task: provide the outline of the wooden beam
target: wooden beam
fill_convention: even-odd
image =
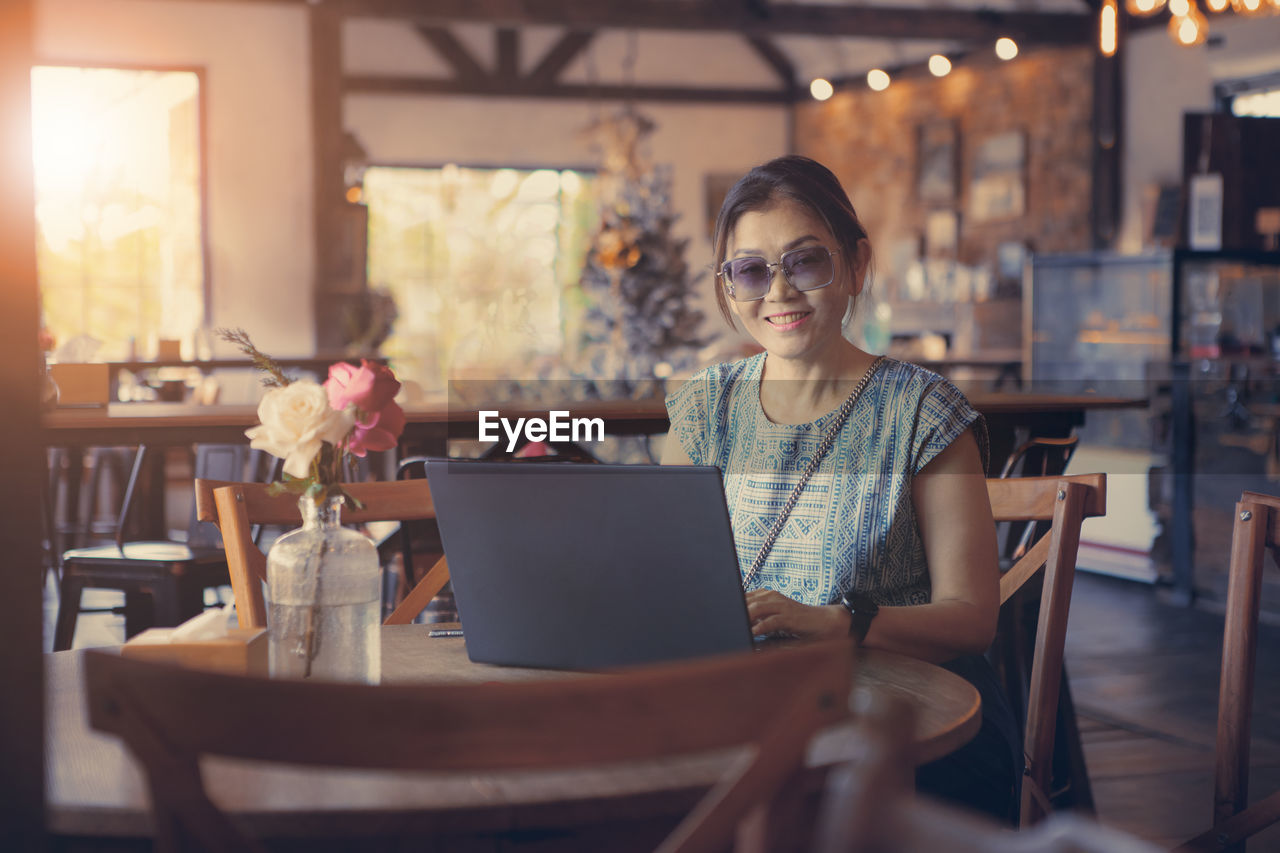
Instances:
[[[342,145],[344,137],[341,96],[341,19],[330,4],[309,5],[311,106],[312,122],[315,281],[313,291],[317,348],[321,351],[334,351],[343,345],[343,319],[334,293],[341,290],[342,250],[342,223],[339,212],[344,200]]]
[[[528,76],[528,81],[533,84],[544,85],[554,82],[563,70],[586,49],[595,35],[594,31],[571,31],[564,34],[557,43],[550,48]]]
[[[462,43],[446,27],[421,25],[416,28],[419,34],[451,67],[459,80],[483,80],[490,76],[488,71],[476,60]]]
[[[346,16],[401,19],[437,24],[455,21],[480,21],[503,26],[552,25],[580,29],[618,28],[687,31],[728,31],[764,36],[781,34],[916,39],[980,40],[1008,35],[1022,41],[1045,43],[1088,43],[1093,37],[1092,16],[1086,13],[1043,13],[903,7],[785,4],[773,4],[757,9],[727,7],[688,0],[453,0],[331,0]]]
[[[782,90],[770,90],[668,86],[543,83],[527,79],[512,81],[493,79],[477,81],[391,76],[349,75],[344,80],[344,94],[456,95],[561,99],[630,99],[650,101],[785,104],[792,102],[791,94]]]
[[[4,556],[4,571],[0,571],[0,599],[7,605],[0,626],[0,684],[4,685],[4,699],[0,703],[0,835],[7,851],[40,851],[46,849],[44,821],[44,706],[42,638],[42,589],[45,577],[40,539],[45,458],[38,406],[41,359],[37,348],[38,314],[35,211],[32,165],[31,69],[34,61],[36,0],[16,0],[0,5],[0,146],[0,292],[5,309],[0,314],[0,443],[0,460],[5,476],[4,498],[0,500],[0,551]]]
[[[755,51],[775,73],[788,91],[794,90],[797,86],[795,67],[788,57],[769,39],[763,36],[750,35],[745,37],[749,44]]]
[[[519,31],[511,28],[501,27],[495,30],[495,44],[497,75],[501,78],[508,80],[514,80],[519,76],[520,58],[520,44]]]

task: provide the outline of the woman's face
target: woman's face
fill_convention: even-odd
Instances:
[[[727,244],[726,262],[745,257],[763,257],[768,264],[777,264],[783,253],[802,248],[823,247],[833,253],[834,277],[830,284],[817,289],[797,291],[776,266],[765,298],[749,302],[730,301],[733,310],[748,332],[772,357],[790,360],[818,362],[842,343],[842,323],[851,299],[861,289],[861,276],[848,270],[858,270],[858,259],[841,257],[837,242],[821,220],[800,204],[787,200],[781,200],[766,208],[745,213],[739,218]]]

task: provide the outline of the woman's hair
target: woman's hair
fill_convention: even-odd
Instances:
[[[816,161],[800,155],[786,155],[753,168],[732,187],[722,205],[716,222],[714,238],[715,271],[719,272],[726,259],[729,238],[743,214],[765,209],[780,201],[788,200],[800,204],[821,220],[838,243],[838,262],[852,275],[856,269],[859,243],[867,238],[867,233],[839,180],[829,169]],[[723,285],[717,276],[715,289],[717,302],[723,316],[733,326],[733,318]],[[866,259],[869,268],[871,259],[869,244]]]

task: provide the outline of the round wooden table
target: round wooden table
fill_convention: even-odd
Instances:
[[[669,820],[687,810],[723,770],[729,755],[722,753],[690,759],[654,761],[602,768],[538,772],[463,774],[299,770],[246,762],[207,758],[204,768],[207,789],[221,806],[240,815],[254,833],[313,836],[321,840],[329,832],[394,831],[477,837],[554,833],[581,826],[657,825],[657,839]],[[82,681],[81,651],[46,654],[47,728],[47,809],[49,830],[56,835],[147,838],[152,832],[145,781],[140,769],[119,741],[88,729]],[[915,756],[920,763],[943,756],[967,742],[980,728],[980,696],[968,682],[939,667],[894,654],[866,650],[859,655],[854,689],[906,700],[916,712]],[[565,677],[566,673],[498,667],[469,662],[462,639],[429,637],[424,624],[383,627],[383,682],[484,682]],[[850,726],[839,726],[822,732],[810,748],[808,764],[821,768],[851,757]]]

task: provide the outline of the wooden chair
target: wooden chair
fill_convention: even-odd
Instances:
[[[1085,518],[1105,515],[1106,474],[987,480],[994,519],[998,522],[1048,521],[1051,527],[1000,577],[1000,599],[1002,607],[1026,584],[1044,570],[1029,688],[1024,739],[1024,773],[1022,782],[1021,823],[1024,827],[1036,822],[1052,810],[1047,796],[1051,786],[1053,749],[1062,672],[1066,629],[1082,522]]]
[[[658,848],[665,853],[724,850],[738,832],[741,849],[768,850],[769,802],[792,783],[814,731],[848,717],[853,661],[852,645],[839,641],[629,670],[620,674],[498,684],[448,684],[375,686],[262,679],[183,669],[88,651],[84,663],[91,727],[120,737],[146,770],[160,850],[254,851],[267,849],[208,798],[198,764],[199,756],[210,755],[298,765],[476,773],[595,766],[749,746]]]
[[[126,638],[152,626],[175,626],[199,613],[204,608],[203,590],[228,583],[228,563],[212,529],[201,529],[198,513],[193,513],[189,524],[187,541],[126,541],[126,526],[147,448],[140,447],[126,490],[113,544],[72,549],[62,555],[59,606],[55,626],[53,651],[67,650],[72,646],[83,588],[119,589],[125,593]],[[247,448],[236,445],[202,445],[197,448],[196,476],[213,477],[244,477]]]
[[[238,620],[241,627],[266,627],[267,617],[263,588],[266,578],[266,558],[254,541],[253,528],[257,525],[298,525],[301,521],[296,497],[290,494],[270,495],[268,484],[196,480],[196,512],[200,519],[217,524],[222,532],[232,587],[235,595]],[[391,520],[411,521],[434,518],[435,512],[426,480],[345,484],[347,491],[365,505],[362,509],[343,508],[343,522],[360,523]],[[383,624],[409,624],[449,581],[448,561],[442,556],[385,620]]]
[[[1217,724],[1215,786],[1212,828],[1184,843],[1178,850],[1244,852],[1246,839],[1280,820],[1280,790],[1250,805],[1248,790],[1250,745],[1262,575],[1269,550],[1273,560],[1280,566],[1280,497],[1245,491],[1236,506],[1230,558]]]

